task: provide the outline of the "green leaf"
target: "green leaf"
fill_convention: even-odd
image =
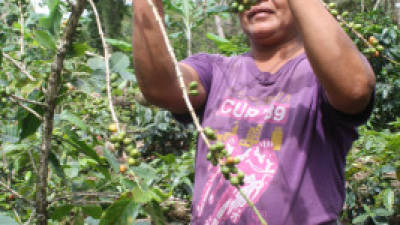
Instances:
[[[62,180],[64,180],[65,176],[64,172],[56,155],[57,154],[53,154],[55,153],[51,151],[49,154],[49,161],[51,165],[55,171],[58,177],[63,178]]]
[[[126,54],[119,52],[117,52],[111,55],[110,60],[111,71],[114,72],[118,72],[125,71],[129,66],[129,58]]]
[[[54,39],[54,37],[46,31],[40,30],[35,30],[34,33],[34,38],[39,44],[40,45],[45,48],[49,50],[54,51],[56,50],[56,45]]]
[[[61,22],[63,15],[59,6],[60,0],[49,0],[48,3],[48,7],[50,12],[48,16],[49,17],[43,17],[39,19],[39,23],[40,27],[44,28],[50,32],[51,34],[55,35],[59,33]]]
[[[390,210],[391,212],[393,209],[393,207],[395,199],[395,195],[393,190],[391,189],[387,189],[382,193],[384,193],[383,196],[383,203],[386,209]]]
[[[376,208],[378,209],[374,209],[373,212],[374,215],[382,217],[388,217],[392,215],[392,212],[389,211],[385,209],[381,208]]]
[[[353,224],[363,223],[364,221],[368,219],[369,215],[367,214],[364,214],[360,215],[354,218],[352,221]]]
[[[82,207],[82,209],[83,213],[92,217],[96,219],[99,219],[101,217],[102,213],[102,208],[100,206],[94,205],[89,205],[91,206],[86,206]]]
[[[206,36],[209,39],[213,41],[218,45],[219,44],[229,44],[230,42],[230,41],[226,39],[211,33],[207,33]]]
[[[94,159],[98,162],[100,162],[100,159],[98,155],[94,149],[86,144],[85,142],[81,141],[78,135],[73,131],[72,131],[70,127],[65,127],[64,131],[70,139],[70,140],[73,144],[72,146],[77,150]]]
[[[87,65],[93,70],[105,70],[105,64],[103,59],[96,57],[92,57],[94,58],[90,58],[87,62]]]
[[[84,52],[90,49],[90,48],[87,43],[74,43],[72,44],[73,50],[73,56],[77,57],[78,56],[82,56],[86,53]]]
[[[132,169],[137,176],[142,179],[147,186],[151,185],[152,182],[153,184],[153,181],[159,178],[155,169],[148,165],[144,163],[141,163],[140,166],[136,167],[133,167]]]
[[[72,205],[62,205],[57,207],[51,212],[50,213],[50,218],[56,220],[60,220],[62,219],[69,214],[73,207]]]
[[[153,200],[155,195],[151,190],[144,190],[143,188],[135,187],[132,191],[133,199],[135,202],[140,203],[147,203]]]
[[[118,48],[122,51],[129,53],[131,53],[132,49],[132,45],[129,43],[121,40],[113,39],[106,38],[105,40],[106,42],[107,43],[113,46],[113,47],[117,47]]]
[[[134,202],[132,199],[128,198],[124,198],[115,202],[109,207],[108,207],[100,221],[100,225],[134,225],[135,220],[138,214],[139,209],[140,205]]]
[[[103,152],[104,156],[107,160],[111,166],[112,168],[115,172],[119,172],[120,166],[119,161],[114,157],[115,156],[108,151],[110,150],[104,149],[103,148]]]
[[[73,114],[66,110],[64,110],[60,115],[60,119],[63,120],[67,121],[78,127],[83,130],[87,131],[89,130],[84,121],[83,121],[77,116]]]
[[[150,215],[153,224],[154,223],[156,225],[165,225],[167,224],[167,220],[166,219],[162,213],[163,212],[158,202],[151,202],[144,207],[145,212]]]
[[[35,133],[41,124],[41,121],[32,114],[28,112],[24,109],[20,107],[17,114],[18,124],[19,136],[20,140],[22,140],[31,135]],[[34,100],[38,101],[43,95],[42,93],[36,90],[29,94],[28,99]],[[28,104],[29,107],[33,109],[41,115],[43,115],[43,110],[41,106],[36,105]]]

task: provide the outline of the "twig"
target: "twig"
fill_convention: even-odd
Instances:
[[[2,54],[4,58],[5,58],[12,62],[12,64],[13,64],[23,73],[32,81],[36,81],[36,79],[26,70],[24,65],[20,63],[7,54],[3,52]]]
[[[254,204],[241,189],[237,187],[238,190],[241,195],[245,200],[250,207],[251,207],[256,214],[258,218],[263,225],[267,225],[266,221],[264,219],[261,215],[260,212],[259,212]]]
[[[22,56],[24,53],[24,18],[22,6],[21,0],[19,0],[18,3],[19,10],[20,14],[20,27],[21,25],[20,32],[20,55]]]
[[[25,99],[21,97],[15,95],[11,95],[9,96],[15,100],[24,102],[37,105],[45,107],[48,106],[45,103],[32,100],[29,99]]]
[[[0,182],[0,186],[2,186],[9,192],[13,194],[18,198],[25,201],[30,204],[33,205],[34,203],[34,202],[27,199],[16,191],[11,188],[7,185],[1,181]]]
[[[35,209],[34,208],[30,215],[29,219],[23,224],[25,225],[29,225],[34,217],[36,213]]]
[[[15,208],[12,209],[15,219],[16,218],[17,223],[21,225],[23,225],[23,224],[19,215]]]
[[[85,51],[85,54],[88,56],[94,57],[98,57],[103,59],[104,57],[95,53],[87,51]]]
[[[44,120],[42,116],[40,116],[40,114],[31,108],[22,104],[16,100],[12,98],[11,97],[11,101],[15,103],[19,106],[23,108],[34,115],[36,117],[41,121],[43,121]]]
[[[27,151],[31,161],[32,165],[33,168],[36,173],[38,173],[39,172],[35,162],[34,159],[34,158],[31,151],[29,150]]]
[[[107,92],[109,107],[111,114],[113,120],[117,127],[118,132],[120,132],[120,127],[118,119],[113,106],[111,88],[110,81],[110,77],[109,58],[108,47],[105,41],[104,34],[101,26],[101,22],[95,5],[92,0],[88,0],[91,6],[95,16],[98,30],[101,39],[104,52],[105,69],[106,75],[106,82]]]
[[[178,64],[177,60],[172,47],[169,41],[167,32],[164,26],[160,15],[157,9],[152,0],[147,0],[147,2],[151,7],[156,20],[162,33],[163,39],[174,65],[179,84],[182,91],[184,100],[194,122],[195,126],[197,130],[200,134],[207,147],[210,148],[211,146],[209,141],[204,132],[204,130],[200,124],[199,120],[197,117],[188,95],[183,76]],[[267,224],[260,214],[258,210],[254,205],[248,198],[245,193],[241,191],[240,187],[237,187],[240,192],[257,215],[260,221],[263,225],[267,225]]]

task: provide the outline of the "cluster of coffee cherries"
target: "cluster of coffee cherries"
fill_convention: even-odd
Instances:
[[[209,151],[206,157],[212,164],[214,166],[220,165],[221,172],[227,181],[228,179],[232,185],[237,187],[244,184],[244,173],[238,170],[237,166],[240,162],[240,158],[230,156],[226,149],[225,150],[225,145],[221,142],[217,141],[217,138],[214,130],[209,127],[204,128],[204,133],[210,141],[216,141],[213,145],[209,149]]]
[[[135,146],[133,139],[128,137],[127,136],[125,131],[121,131],[118,133],[116,133],[117,129],[116,124],[112,123],[114,124],[110,124],[109,129],[111,132],[115,132],[114,133],[110,138],[110,141],[113,145],[113,149],[116,150],[121,151],[119,150],[124,151],[129,154],[128,165],[131,166],[139,166],[140,164],[140,156],[141,156],[140,152]],[[123,172],[122,169],[121,172]]]
[[[368,48],[363,49],[363,53],[369,56],[378,57],[379,57],[381,52],[385,50],[384,46],[381,45],[376,37],[372,36],[370,36],[367,40],[369,44]],[[340,24],[344,29],[347,32],[349,32],[349,28],[359,32],[361,31],[363,27],[362,24],[355,23],[353,22],[349,22],[346,26],[345,22],[340,22]],[[336,17],[339,16],[339,12],[337,9],[337,4],[332,2],[327,4],[326,7],[332,15]],[[349,14],[349,12],[345,11],[340,14],[340,15],[342,19],[345,19]]]
[[[240,13],[246,10],[250,9],[251,6],[257,3],[257,0],[234,0],[230,1],[230,6],[229,4],[230,11],[237,13]]]

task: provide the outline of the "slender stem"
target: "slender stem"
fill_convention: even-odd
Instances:
[[[35,216],[36,214],[36,212],[34,208],[30,215],[29,219],[23,224],[25,225],[29,225]]]
[[[32,165],[33,168],[36,173],[38,173],[39,172],[37,167],[33,156],[31,150],[29,150],[27,151],[31,161]]]
[[[23,108],[34,115],[37,118],[41,121],[43,121],[44,120],[42,116],[37,112],[31,108],[22,104],[14,99],[12,98],[11,97],[11,101],[15,103],[19,106]]]
[[[105,69],[106,75],[106,82],[107,92],[109,107],[111,114],[113,120],[117,127],[118,132],[120,132],[120,127],[118,119],[115,111],[114,108],[112,100],[112,95],[110,81],[109,55],[108,48],[108,47],[105,41],[104,34],[102,28],[100,19],[95,5],[93,1],[94,0],[88,0],[91,6],[95,16],[98,30],[102,43],[104,54]]]
[[[15,208],[12,209],[12,210],[15,218],[18,224],[23,225],[23,224],[19,215]]]
[[[11,95],[9,96],[15,100],[28,103],[37,105],[41,106],[45,106],[43,107],[48,106],[45,103],[32,100],[28,99],[25,99],[21,97],[15,95]]]
[[[267,223],[261,215],[260,213],[254,204],[247,196],[238,186],[237,188],[238,190],[241,195],[245,200],[250,207],[251,207],[256,214],[258,218],[263,225],[267,225]]]
[[[19,1],[18,2],[19,9],[20,15],[20,27],[21,25],[20,30],[20,55],[22,56],[24,53],[24,22],[25,24],[24,19],[22,4],[21,0]]]
[[[3,54],[2,52],[3,57],[7,59],[23,73],[32,81],[36,81],[36,79],[25,69],[25,65],[12,58],[12,57],[7,54],[3,52]]]

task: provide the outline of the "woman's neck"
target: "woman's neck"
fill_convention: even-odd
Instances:
[[[275,73],[280,67],[290,60],[294,58],[304,52],[304,48],[302,40],[299,38],[292,38],[294,39],[279,43],[281,44],[267,45],[258,44],[255,42],[251,42],[251,48],[250,53],[260,71],[267,72]]]

